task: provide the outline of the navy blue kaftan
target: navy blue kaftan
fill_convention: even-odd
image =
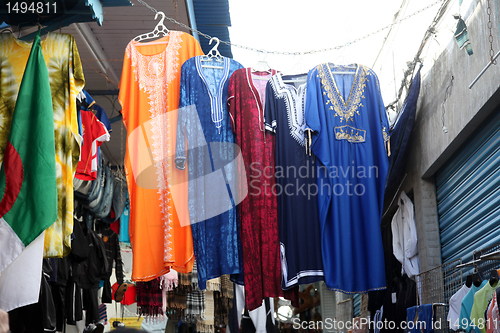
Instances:
[[[278,209],[280,252],[282,272],[282,288],[287,289],[299,284],[308,284],[323,280],[323,265],[321,253],[320,229],[316,188],[316,168],[315,157],[306,154],[305,123],[304,112],[306,93],[306,83],[297,88],[292,84],[285,84],[279,72],[269,80],[266,87],[265,122],[266,129],[276,134],[276,181],[279,186],[275,191],[278,198]]]
[[[332,289],[348,293],[361,293],[385,288],[385,267],[380,225],[382,216],[385,183],[388,167],[386,147],[389,126],[381,95],[377,76],[372,70],[361,65],[342,67],[327,63],[316,66],[308,75],[306,106],[306,125],[313,130],[312,148],[321,168],[318,174],[319,204],[322,250],[326,285]],[[334,74],[335,71],[345,72],[349,70],[353,74]]]
[[[189,176],[189,197],[188,201],[193,239],[194,251],[197,264],[200,289],[205,289],[207,280],[226,274],[238,274],[242,272],[241,246],[238,216],[236,206],[241,200],[235,199],[237,188],[226,184],[235,184],[234,179],[237,175],[237,167],[232,163],[239,153],[236,147],[226,102],[230,75],[243,66],[237,62],[225,57],[223,65],[219,62],[201,62],[201,55],[185,61],[181,69],[181,77],[179,111],[177,127],[176,154],[175,162],[178,169],[184,169],[187,160]],[[203,68],[201,64],[212,66],[223,66],[223,69]]]

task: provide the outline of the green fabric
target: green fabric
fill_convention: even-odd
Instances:
[[[492,298],[497,288],[500,287],[500,282],[498,282],[494,285],[492,287],[488,281],[474,296],[474,301],[470,316],[471,324],[477,326],[482,333],[486,333],[486,326],[484,320],[484,314],[489,302]]]
[[[472,55],[473,53],[467,30],[467,27],[465,23],[462,18],[459,18],[458,21],[455,33],[455,38],[459,47],[461,49],[465,48],[468,54],[468,55]]]
[[[8,142],[15,149],[14,154],[5,157],[0,172],[0,197],[7,211],[3,217],[26,247],[45,230],[57,220],[57,194],[54,128],[54,119],[51,92],[47,67],[42,53],[39,33],[33,43],[22,80],[12,119]],[[12,191],[13,185],[16,181],[21,184],[20,191]]]

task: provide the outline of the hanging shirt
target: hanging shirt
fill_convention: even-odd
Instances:
[[[265,131],[264,124],[264,103],[267,80],[276,73],[274,70],[252,74],[251,68],[243,68],[235,71],[230,78],[228,92],[228,107],[232,128],[235,134],[237,143],[241,150],[246,173],[246,183],[240,187],[240,196],[244,196],[244,191],[248,190],[248,194],[239,206],[239,215],[241,223],[241,235],[244,275],[246,308],[250,311],[260,306],[264,297],[274,297],[285,296],[281,287],[281,268],[279,248],[277,202],[275,193],[276,185],[274,174],[275,154],[275,140],[273,135]]]
[[[155,41],[142,43],[131,41],[126,48],[120,85],[119,101],[122,107],[122,114],[128,137],[125,164],[130,203],[130,237],[134,255],[132,279],[136,281],[147,281],[167,273],[171,265],[178,272],[190,272],[194,261],[191,231],[188,220],[181,225],[180,220],[190,219],[187,210],[187,185],[181,186],[188,181],[185,175],[172,167],[176,130],[177,112],[170,112],[177,110],[179,101],[180,67],[187,59],[203,53],[196,39],[184,32],[170,31],[169,35]],[[169,183],[181,184],[175,194],[175,205]]]
[[[279,72],[271,78],[266,89],[265,121],[266,129],[274,134],[276,138],[276,177],[278,185],[278,205],[280,249],[282,272],[282,288],[287,289],[299,284],[308,284],[323,280],[323,268],[318,210],[316,176],[317,171],[315,157],[306,153],[306,139],[304,110],[306,94],[306,83],[296,88],[293,84],[284,84],[282,76]]]
[[[461,289],[456,292],[449,300],[449,310],[447,319],[449,323],[452,330],[459,330],[460,326],[459,320],[462,301],[466,295],[471,289],[464,284]]]
[[[466,331],[466,332],[470,332],[472,328],[470,324],[471,312],[474,302],[474,297],[477,291],[483,287],[489,282],[485,279],[478,288],[473,284],[468,292],[463,299],[461,305],[460,315],[459,322],[460,328]]]
[[[389,126],[381,95],[377,75],[370,69],[358,64],[352,75],[332,74],[332,64],[326,63],[318,66],[309,72],[307,86],[306,110],[305,114],[307,127],[313,130],[311,151],[316,155],[318,163],[318,185],[319,217],[321,228],[322,251],[326,286],[335,290],[351,293],[361,293],[385,288],[384,256],[380,226],[382,214],[385,182],[388,166],[388,160],[385,144],[388,139],[387,132]],[[339,68],[343,71],[353,70],[348,68]]]
[[[487,321],[486,319],[487,325],[487,333],[496,333],[500,332],[500,317],[498,309],[497,297],[497,293],[494,293],[492,300],[487,310]]]
[[[206,280],[226,274],[238,274],[242,272],[239,221],[236,205],[241,201],[237,199],[239,190],[232,180],[238,177],[238,165],[233,162],[237,160],[238,153],[226,104],[229,84],[229,78],[234,71],[242,67],[240,63],[224,57],[223,69],[203,68],[200,56],[189,59],[183,65],[181,71],[181,84],[175,160],[177,168],[184,170],[187,166],[189,177],[189,209],[194,247],[198,271],[200,289],[206,289]],[[222,66],[219,62],[202,62],[211,66]]]
[[[402,274],[406,273],[410,277],[414,276],[419,274],[419,267],[418,250],[416,224],[414,217],[413,203],[404,192],[401,192],[398,202],[399,207],[394,216],[391,224],[393,239],[393,249],[394,255],[402,265]]]
[[[106,128],[91,111],[80,110],[82,121],[83,142],[81,150],[81,159],[78,163],[75,177],[82,180],[95,180],[97,177],[97,148],[105,141],[110,141],[110,136]]]
[[[92,107],[95,112],[96,117],[98,118],[101,123],[103,123],[109,133],[113,132],[112,131],[112,129],[110,121],[104,109],[100,106],[96,104],[95,103]]]
[[[492,298],[497,288],[500,287],[500,282],[498,282],[492,286],[488,281],[482,288],[475,293],[474,298],[474,302],[472,307],[470,317],[471,325],[476,325],[475,330],[479,329],[482,333],[486,333],[486,326],[484,320],[484,314],[489,302]],[[482,318],[482,322],[478,320]]]
[[[84,75],[77,47],[73,37],[68,34],[48,33],[47,37],[41,41],[42,52],[49,72],[51,91],[55,92],[52,97],[54,116],[54,125],[57,181],[58,199],[58,217],[54,224],[47,229],[45,234],[44,257],[62,257],[68,255],[71,251],[71,235],[73,231],[73,179],[80,156],[78,125],[76,105],[76,97],[84,85]],[[31,48],[31,44],[17,39],[10,33],[1,33],[0,38],[0,75],[2,79],[0,85],[0,111],[2,115],[0,119],[0,162],[2,162],[9,133],[14,109],[20,85]]]

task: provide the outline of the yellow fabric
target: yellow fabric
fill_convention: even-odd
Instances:
[[[495,292],[500,286],[500,282],[498,282],[494,285],[492,287],[488,281],[474,296],[474,301],[470,316],[471,324],[477,326],[482,333],[486,333],[486,325],[484,319],[484,314],[490,300],[492,299]]]
[[[76,109],[76,97],[83,88],[84,84],[84,75],[77,47],[73,37],[69,34],[49,33],[41,43],[42,51],[49,73],[54,115],[54,124],[57,178],[58,202],[58,217],[54,224],[45,231],[44,257],[62,257],[68,255],[71,250],[71,235],[73,231],[73,178],[80,155],[80,148],[78,139],[78,125]],[[32,44],[18,40],[9,33],[1,33],[0,39],[0,162],[3,162],[4,151],[10,130],[11,121],[20,85]]]
[[[140,318],[134,317],[125,317],[124,316],[123,321],[121,317],[119,318],[110,318],[109,321],[110,325],[111,323],[111,331],[116,329],[117,328],[112,327],[112,323],[115,321],[119,321],[124,323],[126,328],[130,328],[141,329],[142,321],[145,319],[142,317],[138,317]]]
[[[182,172],[173,167],[173,156],[175,152],[177,113],[179,98],[181,65],[189,58],[203,54],[199,43],[191,35],[177,31],[170,31],[169,35],[155,41],[142,43],[131,41],[126,48],[120,85],[119,100],[122,107],[123,122],[127,130],[127,149],[125,159],[125,165],[130,203],[129,227],[130,239],[133,251],[133,262],[132,281],[149,281],[168,272],[171,266],[180,273],[189,273],[192,269],[194,258],[192,237],[187,204],[187,172]],[[172,183],[176,188],[169,188]]]

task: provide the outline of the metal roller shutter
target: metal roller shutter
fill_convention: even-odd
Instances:
[[[496,111],[469,139],[436,175],[436,187],[442,258],[443,263],[459,258],[465,261],[472,259],[473,251],[482,249],[499,241],[500,231],[500,112]]]

